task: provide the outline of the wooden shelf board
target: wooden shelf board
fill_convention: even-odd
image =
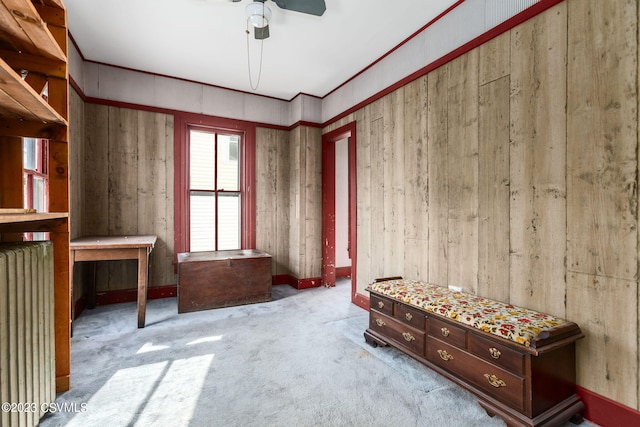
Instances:
[[[28,213],[30,212],[22,213],[18,212],[12,213],[4,213],[0,209],[0,224],[14,223],[35,221],[52,220],[63,219],[68,218],[68,213]]]
[[[48,29],[46,24],[42,19],[31,1],[27,0],[0,0],[0,40],[5,41],[9,41],[15,50],[32,54],[58,59],[66,62],[66,55],[56,41]]]
[[[65,231],[68,227],[67,223],[68,213],[10,213],[6,214],[0,213],[0,233],[44,232],[52,232]]]
[[[0,90],[0,117],[17,119],[43,123],[53,123],[67,125],[66,120],[59,114],[14,71],[4,60],[0,60]]]

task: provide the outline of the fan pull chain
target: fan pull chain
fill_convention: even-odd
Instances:
[[[249,27],[249,19],[247,19],[247,27],[246,31],[247,39],[247,61],[249,78],[251,87],[253,91],[256,91],[258,87],[260,82],[262,66],[263,50],[264,39],[260,40],[260,57],[258,75],[257,82],[254,88],[251,70],[250,52],[250,35],[251,33]]]

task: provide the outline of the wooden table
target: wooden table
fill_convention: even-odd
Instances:
[[[138,328],[143,328],[145,324],[146,304],[149,270],[149,256],[158,237],[154,235],[133,235],[129,236],[96,236],[80,237],[70,241],[70,267],[71,281],[73,285],[73,267],[75,262],[137,259],[138,263],[137,299],[138,309]],[[93,282],[93,296],[95,300],[95,282]]]

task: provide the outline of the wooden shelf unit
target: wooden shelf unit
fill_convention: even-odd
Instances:
[[[18,214],[0,214],[0,241],[18,240],[23,232],[48,231],[53,244],[54,250],[54,284],[56,392],[67,391],[70,385],[70,343],[71,301],[69,277],[69,133],[68,124],[69,94],[67,54],[68,33],[66,10],[61,0],[1,0],[0,5],[0,114],[0,208],[23,208],[23,160],[22,137],[49,139],[49,210],[56,213]]]

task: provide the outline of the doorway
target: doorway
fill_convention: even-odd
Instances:
[[[336,264],[336,242],[340,242],[339,252],[346,243],[346,256],[350,261],[349,271],[347,273],[351,278],[351,297],[353,302],[355,298],[357,257],[356,222],[356,128],[355,121],[322,135],[322,270],[322,282],[324,286],[333,287],[336,283],[336,275],[337,267],[343,267]],[[336,218],[342,217],[342,212],[336,213],[336,207],[344,204],[336,202],[336,183],[340,191],[346,191],[346,228],[336,227]],[[346,164],[346,173],[340,173],[337,178],[336,171],[340,169],[336,161],[336,153],[346,153],[348,158]],[[340,233],[340,239],[337,239],[336,230]],[[346,180],[346,182],[336,182],[339,180]],[[342,255],[338,259],[343,260]]]

